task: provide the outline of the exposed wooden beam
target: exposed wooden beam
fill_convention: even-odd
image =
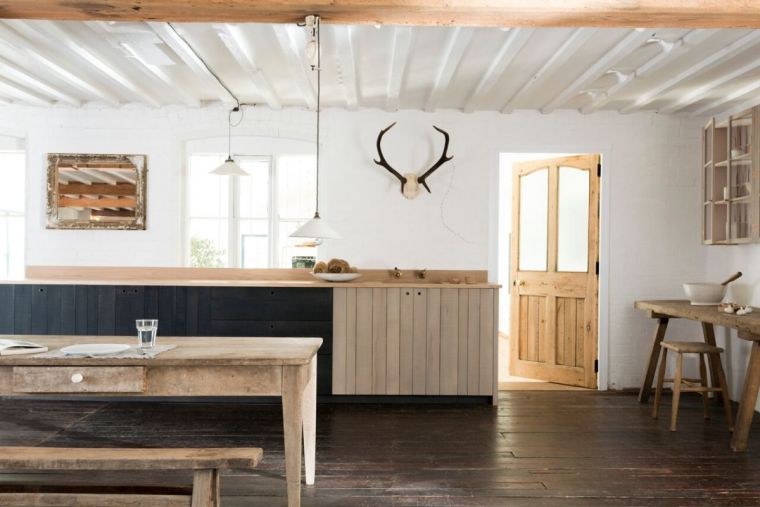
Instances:
[[[447,89],[472,39],[474,33],[472,28],[468,28],[456,27],[450,32],[444,49],[441,66],[438,71],[436,80],[431,90],[423,110],[431,112],[436,109],[441,98]]]
[[[393,45],[388,83],[386,109],[390,111],[397,111],[399,108],[399,99],[406,73],[413,40],[413,32],[411,27],[406,26],[393,28]]]
[[[353,41],[353,35],[354,27],[348,26],[336,26],[331,27],[334,37],[338,60],[343,80],[343,86],[347,108],[352,110],[357,108],[359,103],[358,72],[356,64],[356,59]]]
[[[221,101],[226,104],[235,103],[235,98],[222,86],[219,83],[214,76],[204,64],[189,44],[181,37],[166,23],[156,22],[151,21],[147,23],[164,43],[171,48],[178,57],[190,68],[192,72],[211,87],[215,96]]]
[[[57,89],[45,82],[21,69],[20,67],[5,59],[0,58],[0,72],[5,76],[13,80],[48,96],[54,99],[68,104],[77,107],[81,105],[80,101],[74,97]]]
[[[14,46],[19,55],[23,55],[38,64],[47,68],[60,79],[92,96],[102,100],[110,105],[119,106],[119,99],[113,94],[100,86],[91,83],[80,77],[77,72],[72,72],[33,49],[34,44],[9,27],[4,25],[0,24],[0,38],[5,42]],[[0,45],[0,52],[2,49],[2,45]]]
[[[479,100],[484,96],[489,94],[500,80],[513,60],[525,45],[535,30],[528,28],[517,28],[510,30],[508,35],[485,74],[482,75],[479,82],[467,100],[463,108],[464,112],[473,112],[476,108]]]
[[[502,113],[509,113],[513,111],[519,98],[546,74],[554,70],[556,64],[565,64],[580,47],[582,47],[587,41],[596,31],[595,29],[581,28],[577,28],[539,69],[536,73],[523,84],[505,103],[502,108]]]
[[[669,79],[668,79],[649,90],[642,96],[620,110],[623,113],[628,113],[634,111],[640,110],[661,96],[662,93],[671,89],[686,80],[699,73],[725,62],[727,58],[732,56],[760,42],[760,31],[754,31],[743,36],[732,43],[707,57],[701,60],[696,64],[688,68]]]
[[[384,0],[264,0],[230,0],[223,2],[210,2],[206,0],[162,0],[137,3],[133,0],[91,0],[87,2],[73,2],[69,0],[4,0],[0,13],[5,18],[89,20],[93,19],[207,22],[248,22],[291,23],[303,20],[306,15],[318,13],[329,23],[356,24],[376,23],[410,25],[523,26],[560,26],[631,27],[650,26],[675,27],[760,28],[760,3],[746,0],[641,0],[631,1],[609,0],[465,0],[406,0],[391,2]]]
[[[264,100],[269,107],[273,109],[281,109],[282,105],[280,100],[271,84],[264,73],[258,66],[254,57],[249,47],[245,42],[245,38],[239,26],[228,24],[217,25],[218,34],[223,43],[235,60],[248,75],[258,92],[263,96]]]
[[[112,64],[107,62],[108,58],[89,49],[82,43],[78,34],[52,21],[37,21],[33,27],[28,25],[26,21],[12,20],[7,22],[13,27],[27,32],[36,34],[38,40],[49,46],[64,46],[72,54],[76,55],[84,64],[89,66],[108,79],[112,84],[132,94],[141,102],[146,103],[154,107],[160,107],[161,103],[155,98],[151,92],[145,89]]]
[[[136,200],[133,198],[105,198],[97,199],[75,198],[58,198],[58,207],[68,207],[91,208],[95,207],[102,208],[134,208],[136,205]]]
[[[89,185],[80,183],[58,183],[58,194],[75,195],[98,195],[121,196],[128,196],[136,194],[136,185],[125,183],[119,183],[115,185],[100,183],[94,183]]]
[[[0,91],[3,95],[15,98],[27,104],[39,106],[48,106],[52,105],[52,102],[46,98],[36,94],[20,85],[8,80],[3,77],[0,77]]]
[[[730,83],[744,75],[754,71],[760,68],[760,58],[757,58],[749,63],[738,68],[722,74],[716,78],[690,92],[681,95],[672,103],[658,110],[659,113],[668,114],[680,111],[692,104],[700,101],[726,83]]]
[[[286,64],[289,68],[293,78],[301,93],[302,99],[307,107],[311,109],[316,109],[316,94],[312,82],[312,72],[305,66],[303,56],[305,52],[305,41],[299,38],[296,31],[300,28],[290,23],[289,25],[274,25],[273,28],[276,38],[285,57]]]
[[[566,88],[546,104],[540,111],[545,114],[550,113],[564,104],[569,100],[575,97],[591,84],[602,76],[606,72],[611,69],[612,65],[641,47],[650,36],[650,31],[642,28],[638,28],[633,30],[608,51],[588,68]]]
[[[587,114],[599,110],[611,101],[625,88],[637,79],[650,73],[659,68],[663,67],[682,54],[705,40],[714,33],[710,30],[691,30],[674,42],[659,41],[660,52],[631,72],[618,72],[618,81],[609,88],[595,97],[592,102],[582,108],[580,112]]]

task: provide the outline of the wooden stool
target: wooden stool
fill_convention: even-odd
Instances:
[[[659,369],[652,417],[657,418],[664,382],[673,382],[670,430],[676,431],[677,416],[681,392],[698,392],[702,394],[705,420],[709,418],[709,405],[708,392],[719,392],[723,401],[726,417],[729,427],[729,431],[733,431],[733,424],[731,404],[728,391],[727,384],[720,357],[724,349],[701,342],[686,342],[662,341],[660,344],[662,348],[662,356]],[[683,378],[683,356],[687,353],[699,354],[699,363],[700,379]],[[665,379],[666,362],[668,350],[678,353],[675,375],[673,379]],[[719,387],[708,387],[707,372],[705,361],[705,354],[709,357],[710,370],[713,377],[718,379]]]

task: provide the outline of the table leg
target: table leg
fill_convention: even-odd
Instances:
[[[654,335],[654,339],[646,372],[644,382],[640,390],[638,399],[640,403],[647,403],[651,390],[652,384],[657,366],[658,359],[660,354],[660,343],[664,338],[669,320],[670,319],[662,317],[658,319],[658,323]]]
[[[308,365],[300,366],[284,366],[282,377],[282,396],[285,454],[286,475],[288,499],[288,507],[300,507],[301,501],[301,472],[303,400],[308,371]]]
[[[701,322],[705,344],[716,346],[714,327],[712,323]],[[710,354],[709,358],[711,365],[710,371],[712,387],[717,387],[720,385],[717,375],[717,366],[714,362],[714,356]],[[713,393],[716,400],[719,400],[719,393]]]
[[[316,428],[317,368],[317,356],[315,355],[309,367],[308,379],[304,393],[303,404],[303,428],[305,480],[307,485],[313,485],[315,481]]]
[[[752,343],[750,357],[745,376],[742,394],[731,444],[733,451],[742,451],[746,449],[750,429],[760,386],[760,342],[754,340]]]

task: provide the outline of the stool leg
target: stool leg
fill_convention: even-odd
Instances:
[[[709,387],[707,377],[707,370],[705,362],[705,354],[700,353],[698,356],[700,376],[700,382],[702,387],[706,389]],[[706,390],[701,393],[703,402],[703,411],[705,420],[710,418],[709,409],[709,400],[708,396],[709,392]]]
[[[652,417],[656,419],[658,416],[658,412],[662,393],[666,367],[667,356],[668,350],[663,347],[662,351],[657,380],[654,403],[652,414]]]
[[[712,364],[716,371],[715,373],[717,377],[721,391],[721,396],[723,403],[727,421],[729,427],[729,431],[733,431],[734,428],[731,403],[729,395],[727,383],[720,356],[720,354],[716,353],[711,355],[713,356]]]
[[[673,384],[673,389],[671,413],[670,431],[676,431],[677,423],[677,419],[680,397],[682,379],[683,363],[683,354],[679,352],[676,362],[676,369]]]

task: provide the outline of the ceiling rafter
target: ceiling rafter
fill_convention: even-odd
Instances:
[[[721,109],[732,102],[739,100],[748,95],[751,97],[748,101],[744,102],[733,108],[735,111],[741,111],[757,105],[760,99],[756,92],[760,89],[760,79],[756,79],[744,86],[726,95],[712,101],[694,111],[691,115],[697,116],[712,112],[723,112]]]
[[[192,72],[211,87],[215,96],[224,103],[235,103],[236,99],[219,83],[214,75],[209,70],[190,45],[171,28],[168,23],[158,22],[146,22],[147,24],[166,45],[170,47],[175,54],[190,68]]]
[[[7,96],[15,97],[21,101],[32,105],[41,106],[48,106],[52,105],[52,101],[37,94],[27,89],[22,86],[0,76],[0,92]]]
[[[330,27],[334,37],[338,60],[343,79],[343,87],[347,108],[353,110],[357,108],[359,104],[359,79],[353,40],[354,28],[350,26],[333,26]]]
[[[748,64],[727,72],[690,92],[682,95],[671,104],[663,108],[658,109],[658,112],[664,114],[670,114],[681,110],[703,99],[709,94],[715,91],[725,84],[729,83],[742,76],[760,68],[760,58],[757,58]]]
[[[65,29],[56,22],[52,21],[41,21],[36,27],[31,27],[24,21],[14,20],[9,22],[13,26],[24,27],[28,30],[32,30],[36,33],[39,40],[51,45],[63,45],[76,55],[89,66],[95,69],[117,86],[125,89],[141,99],[142,101],[155,107],[159,107],[160,103],[151,93],[136,83],[129,77],[114,66],[106,62],[105,57],[85,47],[80,38],[69,30]]]
[[[306,67],[302,55],[305,50],[305,45],[299,41],[295,30],[300,29],[295,25],[273,25],[273,29],[280,47],[285,57],[290,70],[302,95],[302,99],[308,108],[312,109],[316,109],[316,93],[313,86],[311,72]]]
[[[64,68],[32,48],[33,44],[8,26],[0,24],[0,40],[13,45],[16,49],[39,65],[46,67],[54,73],[61,79],[90,95],[97,97],[109,104],[115,106],[119,106],[119,98],[99,85],[95,85],[81,78],[76,74]]]
[[[274,89],[262,69],[259,68],[253,55],[246,45],[244,36],[239,26],[227,24],[217,25],[217,34],[235,60],[247,74],[250,78],[254,86],[263,97],[267,105],[273,109],[282,109],[282,104]]]
[[[596,31],[595,29],[587,29],[579,28],[574,30],[570,36],[563,43],[529,80],[527,80],[504,104],[501,110],[502,113],[510,113],[515,110],[514,106],[519,98],[546,74],[553,70],[556,64],[564,64],[563,59],[571,57]]]
[[[501,79],[509,66],[525,45],[535,30],[528,28],[515,28],[510,30],[504,42],[500,48],[491,64],[467,99],[463,108],[464,112],[473,112],[476,108],[478,101],[484,96],[490,93]]]
[[[399,99],[405,78],[413,43],[413,28],[408,27],[395,27],[393,30],[393,45],[388,82],[386,109],[390,111],[397,111],[399,108]]]
[[[79,107],[82,103],[77,99],[68,94],[61,91],[28,73],[4,58],[0,57],[0,71],[7,77],[30,88],[34,89],[43,94],[62,102],[64,102],[75,107]]]
[[[448,36],[443,54],[442,62],[437,74],[437,77],[424,106],[424,110],[430,112],[434,111],[437,107],[440,100],[451,82],[472,39],[474,32],[472,28],[455,27]]]
[[[641,47],[647,40],[652,32],[643,28],[636,28],[630,32],[621,40],[600,58],[567,87],[546,104],[541,110],[542,113],[547,114],[558,108],[577,95],[607,72],[615,62],[629,55]]]
[[[677,75],[658,84],[632,103],[620,109],[620,113],[628,113],[634,111],[640,110],[652,102],[658,99],[662,93],[671,89],[685,80],[714,66],[726,61],[726,58],[731,56],[747,48],[760,42],[760,31],[753,31],[743,36],[732,43],[713,53],[709,56],[701,60],[696,64],[677,74]]]
[[[671,43],[659,40],[660,52],[632,72],[622,73],[622,79],[620,79],[612,86],[592,100],[592,102],[580,109],[583,114],[588,114],[598,110],[614,99],[620,91],[639,78],[646,75],[663,66],[682,54],[682,50],[690,50],[713,34],[711,30],[692,30],[685,34],[676,41]]]

